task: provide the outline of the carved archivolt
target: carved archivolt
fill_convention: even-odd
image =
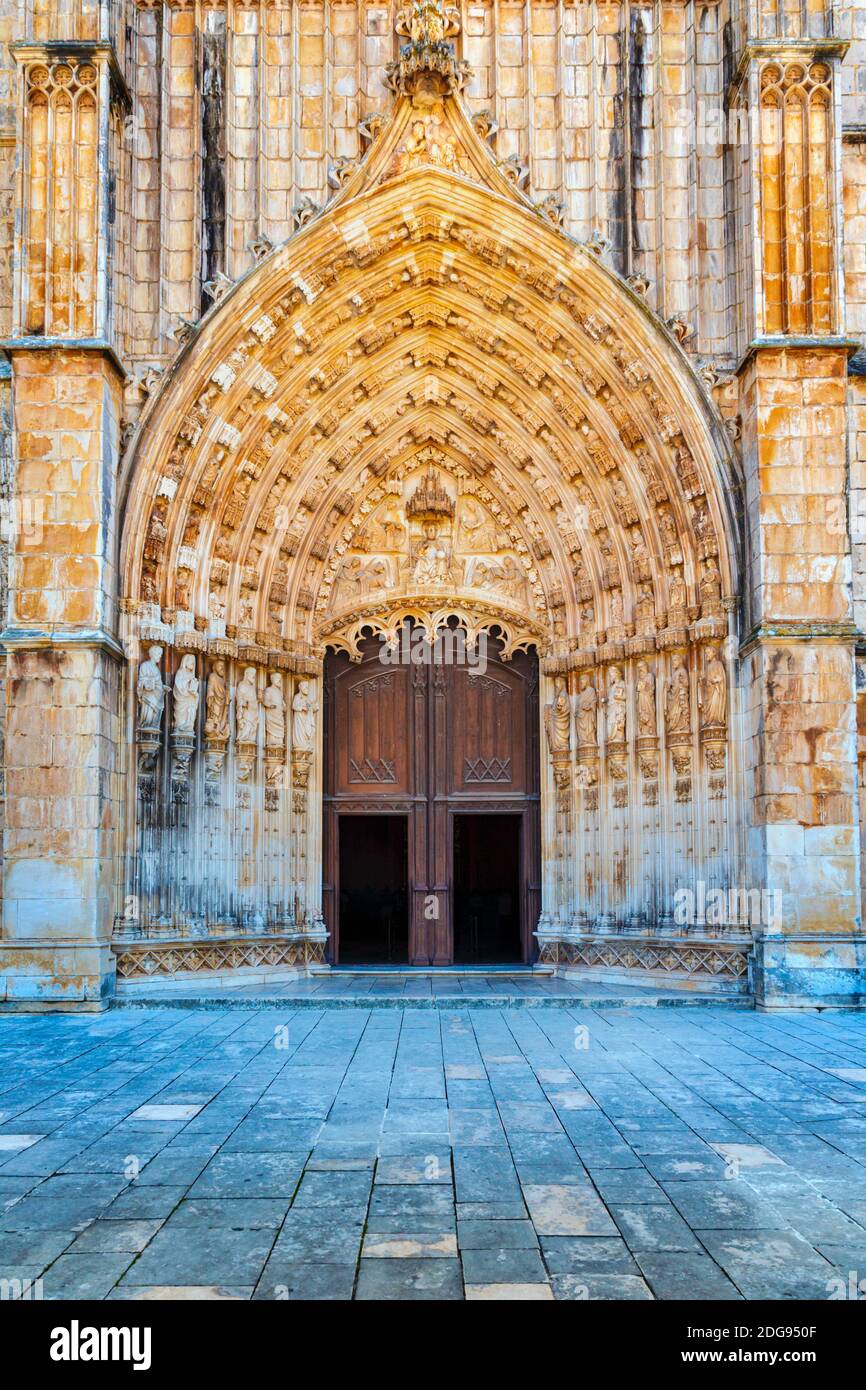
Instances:
[[[387,596],[417,598],[419,589],[444,590],[455,602],[489,596],[491,613],[523,612],[549,655],[559,655],[698,620],[708,604],[701,568],[711,560],[719,580],[710,607],[736,590],[726,474],[728,445],[665,330],[655,328],[611,273],[534,213],[527,199],[503,174],[452,96],[420,109],[404,96],[362,165],[343,182],[328,211],[264,259],[212,310],[161,389],[149,400],[129,455],[123,577],[130,614],[219,643],[251,644],[302,662],[320,657],[338,614]],[[425,530],[405,517],[408,493],[430,465],[454,504],[453,517],[430,521],[425,554],[419,548]],[[423,117],[417,163],[394,180],[388,170]],[[455,139],[469,162],[456,171],[426,149]]]

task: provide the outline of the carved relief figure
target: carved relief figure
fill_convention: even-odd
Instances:
[[[406,529],[403,519],[398,509],[393,506],[388,506],[383,512],[377,523],[375,530],[376,541],[385,549],[392,550],[398,550],[402,548],[404,542]]]
[[[206,712],[205,735],[215,738],[226,738],[228,733],[228,689],[225,677],[225,661],[216,660],[208,680],[206,698]]]
[[[137,684],[138,714],[138,724],[140,728],[158,730],[161,724],[166,688],[163,682],[160,666],[163,650],[161,646],[151,646],[148,651],[148,659],[141,663]]]
[[[316,726],[315,715],[318,705],[313,701],[309,681],[301,679],[292,702],[293,719],[292,724],[292,748],[298,751],[313,751],[315,746],[315,736]]]
[[[565,679],[560,677],[556,679],[554,699],[545,712],[545,721],[550,751],[553,753],[566,752],[570,749],[571,732],[570,728],[571,718],[571,707]]]
[[[608,743],[623,742],[626,736],[627,689],[619,667],[611,667],[606,702],[606,738]]]
[[[438,538],[436,526],[432,524],[424,524],[424,538],[413,572],[413,580],[422,585],[444,583],[448,578],[448,553]]]
[[[195,723],[199,700],[199,681],[196,676],[195,657],[191,654],[185,654],[174,679],[173,690],[172,723],[172,732],[177,735],[193,735]]]
[[[711,556],[704,563],[703,569],[700,580],[700,591],[702,603],[717,604],[721,596],[721,575],[715,558]]]
[[[580,689],[578,697],[577,723],[579,742],[586,745],[597,745],[597,707],[598,699],[596,689],[589,674],[585,672],[580,679]]]
[[[337,583],[337,598],[340,603],[359,599],[374,591],[389,586],[390,577],[387,563],[383,558],[375,557],[366,562],[357,555],[345,559]]]
[[[499,547],[499,539],[496,525],[486,514],[478,502],[469,496],[462,501],[460,517],[461,540],[466,549],[478,552],[487,551],[496,551]]]
[[[637,663],[637,674],[636,687],[638,732],[640,736],[654,736],[657,731],[655,690],[656,684],[654,675],[646,662],[642,660]]]
[[[687,602],[687,591],[681,568],[676,565],[671,571],[669,579],[669,593],[670,609],[675,610],[685,609]]]
[[[699,703],[701,710],[703,726],[708,727],[725,726],[727,699],[727,680],[725,667],[721,659],[719,649],[711,646],[707,648],[705,669],[699,685]]]
[[[254,667],[247,667],[237,689],[236,695],[237,741],[241,743],[253,743],[257,741],[259,717],[259,703],[256,682],[256,671]]]
[[[282,678],[278,672],[272,672],[268,685],[264,693],[262,702],[265,710],[265,725],[266,745],[270,748],[283,748],[285,744],[285,713],[286,705],[283,693]]]
[[[620,589],[612,589],[610,593],[609,603],[610,621],[611,628],[618,628],[622,626],[624,621],[622,593]]]
[[[689,675],[684,659],[680,658],[674,668],[665,701],[665,724],[668,734],[689,733],[691,728]]]

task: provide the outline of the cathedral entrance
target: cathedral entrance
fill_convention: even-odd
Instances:
[[[342,653],[328,655],[325,664],[325,758],[323,904],[334,963],[409,963],[417,966],[529,961],[539,911],[540,881],[538,668],[536,656],[519,651],[506,663],[498,639],[489,638],[471,662],[437,662],[435,647],[429,662],[396,660],[377,636],[361,641],[359,662]]]

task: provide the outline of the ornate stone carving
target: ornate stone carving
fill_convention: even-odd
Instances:
[[[164,684],[160,667],[163,651],[161,647],[153,645],[149,649],[147,658],[139,667],[137,686],[138,712],[138,731],[160,731],[166,691],[168,687]]]
[[[244,671],[242,679],[238,685],[235,698],[236,724],[236,738],[238,743],[255,745],[257,741],[259,722],[259,703],[256,678],[256,671],[254,667],[247,667]]]
[[[691,729],[690,680],[685,658],[679,655],[675,660],[665,700],[665,726],[668,736],[689,737]]]
[[[626,738],[627,708],[628,694],[627,687],[619,667],[615,666],[610,669],[605,700],[606,709],[605,730],[607,745],[624,742]]]
[[[306,680],[301,680],[292,701],[292,745],[293,753],[311,753],[315,750],[316,727],[316,712],[319,706],[313,699],[310,682]]]
[[[446,40],[460,32],[459,10],[453,6],[445,6],[438,0],[413,0],[412,4],[399,9],[395,23],[396,34],[409,38],[409,42],[400,46],[399,59],[386,66],[386,82],[393,91],[428,100],[461,90],[469,74],[468,62],[457,60],[453,45]]]
[[[637,728],[638,736],[643,738],[655,736],[657,732],[656,693],[656,683],[654,674],[646,661],[639,659],[636,669],[636,682]]]
[[[228,735],[229,692],[226,677],[226,668],[224,660],[219,659],[214,662],[207,684],[206,703],[205,736],[215,740],[226,739]]]
[[[285,713],[286,706],[281,675],[277,672],[272,672],[262,699],[265,713],[265,737],[266,747],[270,749],[276,748],[283,749],[285,745],[286,723]]]
[[[199,689],[200,683],[196,675],[196,664],[194,654],[185,654],[174,677],[172,709],[172,735],[191,736],[194,732],[195,724],[199,701]]]
[[[598,697],[597,690],[589,673],[583,673],[580,678],[580,686],[577,705],[577,727],[579,744],[589,747],[597,747],[598,737],[598,721],[597,717]]]
[[[571,707],[565,678],[558,678],[555,683],[554,700],[545,708],[545,725],[550,753],[555,754],[566,753],[570,750],[571,734]]]
[[[727,674],[717,646],[707,646],[705,654],[705,667],[698,686],[698,702],[701,713],[702,728],[706,731],[723,729],[726,721],[727,707]]]

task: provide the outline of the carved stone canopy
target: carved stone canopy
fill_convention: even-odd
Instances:
[[[462,89],[470,74],[468,62],[457,60],[454,45],[446,41],[460,32],[459,12],[456,7],[443,5],[440,0],[412,0],[411,4],[398,11],[395,24],[396,34],[408,37],[410,42],[401,45],[398,60],[386,66],[386,80],[389,87],[397,93],[411,96],[418,105],[431,104]]]
[[[454,503],[434,469],[430,467],[408,501],[406,507],[407,517],[434,521],[452,517],[454,513]]]

